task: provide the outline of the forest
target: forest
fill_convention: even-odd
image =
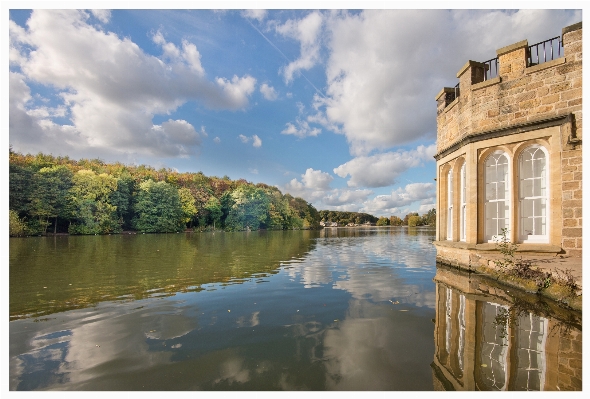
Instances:
[[[11,236],[43,235],[48,233],[91,234],[109,234],[130,231],[149,233],[179,232],[188,229],[199,231],[222,229],[226,231],[236,231],[266,229],[278,230],[291,229],[318,229],[320,220],[319,212],[303,199],[282,193],[278,188],[261,183],[255,184],[242,179],[233,181],[228,177],[208,177],[200,173],[180,173],[170,169],[158,169],[144,165],[135,166],[118,163],[106,163],[98,159],[73,160],[68,157],[58,157],[43,154],[25,155],[15,152],[11,148],[9,162],[9,201],[10,215],[9,224]]]
[[[98,159],[73,160],[69,158],[42,154],[24,155],[11,150],[9,160],[9,220],[10,236],[29,236],[66,233],[76,235],[113,234],[124,232],[161,233],[216,230],[235,231],[253,230],[320,229],[320,222],[335,222],[342,227],[348,224],[405,225],[435,225],[435,209],[420,217],[417,213],[408,214],[404,219],[395,216],[378,218],[366,213],[324,210],[319,211],[304,199],[281,193],[278,188],[261,183],[254,184],[243,179],[232,180],[228,177],[208,177],[200,172],[179,172],[164,168],[158,170],[146,165],[125,165],[121,163],[106,163]]]

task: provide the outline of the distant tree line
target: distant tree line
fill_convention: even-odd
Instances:
[[[421,216],[417,213],[410,213],[406,215],[403,219],[397,216],[391,216],[390,218],[382,217],[379,218],[376,224],[378,226],[407,226],[411,227],[420,226],[436,226],[436,210],[437,209],[433,208]]]
[[[68,158],[41,154],[34,155],[15,153],[10,148],[9,171],[9,203],[10,213],[9,224],[11,236],[42,235],[48,232],[78,234],[108,234],[131,230],[141,232],[179,232],[188,228],[199,230],[222,229],[229,231],[268,229],[278,230],[291,229],[312,229],[320,227],[320,216],[318,211],[304,199],[282,194],[279,189],[262,183],[255,184],[242,179],[233,181],[228,177],[208,177],[200,173],[179,173],[170,169],[155,169],[146,165],[133,166],[116,163],[106,163],[98,159],[76,161]]]
[[[319,213],[320,220],[324,222],[334,222],[340,225],[346,225],[350,223],[356,224],[375,223],[378,221],[378,218],[372,215],[365,213],[340,211],[321,210]]]

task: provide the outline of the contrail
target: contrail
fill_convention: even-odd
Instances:
[[[246,18],[246,20],[263,38],[274,48],[290,63],[292,62],[275,44],[271,41],[256,27]],[[317,88],[300,70],[300,73],[316,91],[318,93],[324,98],[326,98],[322,91]]]

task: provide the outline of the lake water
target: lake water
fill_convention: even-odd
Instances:
[[[414,390],[455,389],[577,389],[577,372],[581,383],[581,315],[526,308],[522,301],[458,272],[436,267],[433,229],[392,227],[388,228],[332,228],[316,231],[89,236],[68,236],[10,239],[10,390]],[[538,367],[524,378],[517,361],[524,354],[520,330],[530,324],[528,358]],[[564,360],[571,371],[567,386],[557,367]],[[579,368],[576,362],[578,340],[580,352]],[[529,314],[529,324],[518,321]],[[532,330],[541,332],[530,338]]]

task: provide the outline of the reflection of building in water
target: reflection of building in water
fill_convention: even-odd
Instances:
[[[432,365],[435,390],[495,390],[535,391],[544,390],[581,390],[582,367],[581,360],[582,335],[580,329],[568,328],[556,318],[540,316],[515,308],[509,295],[500,289],[487,287],[482,281],[473,281],[450,270],[439,268],[435,279],[437,283],[436,296],[435,356]]]

